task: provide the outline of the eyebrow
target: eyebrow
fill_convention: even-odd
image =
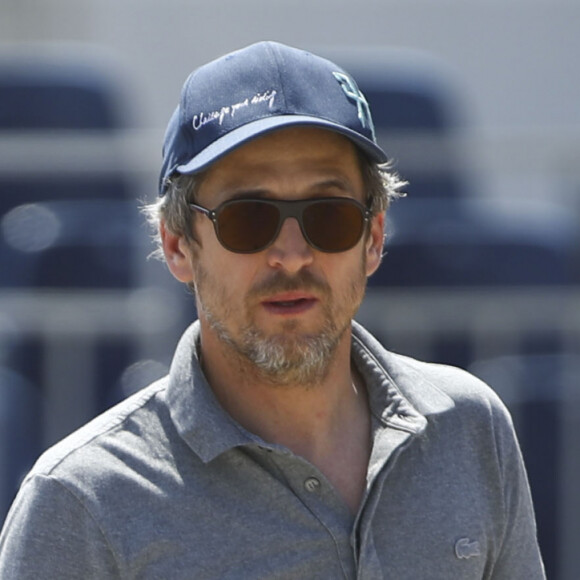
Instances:
[[[316,184],[313,188],[314,189],[320,188],[325,189],[335,188],[348,193],[354,193],[353,185],[348,179],[338,178],[330,178],[322,181]]]
[[[355,193],[353,186],[348,180],[340,178],[331,178],[327,179],[324,179],[311,185],[308,189],[310,191],[336,189],[342,192],[354,195]],[[235,190],[235,187],[230,193],[226,193],[228,200],[241,199],[255,199],[270,198],[272,195],[271,190],[264,188],[251,188]]]
[[[260,189],[257,188],[253,189],[241,189],[227,194],[227,200],[248,199],[256,199],[267,198],[270,192],[266,189]]]

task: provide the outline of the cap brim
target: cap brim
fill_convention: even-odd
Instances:
[[[320,127],[343,135],[351,140],[374,160],[380,164],[388,161],[387,155],[377,144],[358,133],[343,126],[321,118],[301,115],[282,115],[260,119],[242,126],[217,139],[187,163],[178,166],[174,169],[182,174],[195,174],[203,170],[223,156],[244,144],[260,136],[284,127],[299,126]]]

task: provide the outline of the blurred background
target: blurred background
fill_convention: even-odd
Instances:
[[[0,523],[24,473],[42,450],[115,402],[166,373],[177,338],[194,317],[192,301],[161,264],[147,258],[153,248],[139,209],[140,202],[155,199],[163,133],[186,75],[197,65],[258,40],[276,40],[325,54],[352,72],[372,106],[378,137],[409,185],[407,198],[397,201],[389,212],[385,261],[372,280],[359,318],[392,350],[421,358],[460,365],[488,381],[511,409],[527,463],[538,517],[540,539],[550,579],[573,580],[580,574],[580,440],[580,257],[580,2],[569,0],[363,0],[348,2],[341,0],[211,0],[0,0]]]

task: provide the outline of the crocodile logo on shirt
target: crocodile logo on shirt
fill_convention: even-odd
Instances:
[[[455,554],[458,559],[467,559],[480,556],[481,554],[480,545],[478,541],[472,541],[468,538],[461,538],[456,542],[455,547]]]

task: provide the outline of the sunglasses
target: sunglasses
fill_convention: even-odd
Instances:
[[[291,216],[298,221],[303,236],[312,247],[322,252],[331,253],[343,252],[355,246],[361,238],[372,212],[357,201],[351,198],[334,197],[302,200],[239,199],[226,201],[212,211],[197,204],[189,203],[191,208],[207,216],[213,223],[216,235],[219,241],[227,250],[237,253],[255,253],[264,250],[276,239],[285,220]]]

